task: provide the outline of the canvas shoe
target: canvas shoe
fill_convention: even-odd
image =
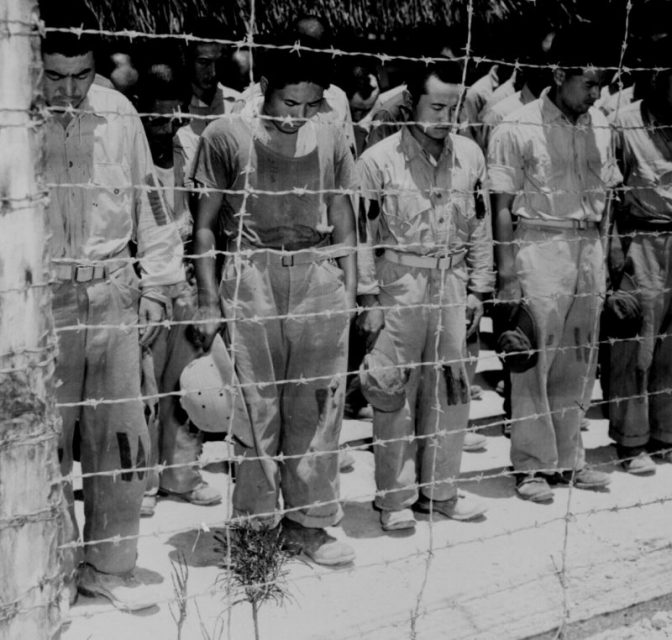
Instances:
[[[656,465],[650,455],[643,451],[638,454],[625,460],[621,463],[624,470],[633,475],[653,475],[656,471]]]
[[[183,493],[178,493],[164,489],[159,489],[162,495],[172,496],[198,506],[209,506],[219,504],[222,500],[222,496],[219,491],[202,480],[195,488],[190,491]]]
[[[385,510],[381,511],[380,516],[381,526],[384,531],[389,531],[410,530],[415,529],[416,524],[416,520],[412,510],[407,508],[403,509],[391,511]]]
[[[156,605],[156,585],[146,585],[139,581],[132,572],[120,575],[101,573],[88,563],[80,567],[77,583],[77,587],[80,594],[90,597],[102,597],[108,600],[118,609],[124,611],[136,611],[146,609]]]
[[[546,479],[540,475],[530,474],[520,474],[517,479],[516,486],[516,493],[522,499],[537,503],[541,503],[552,502],[553,498],[553,492]]]
[[[298,554],[302,552],[316,564],[327,566],[337,566],[351,563],[355,557],[355,553],[352,547],[328,534],[323,528],[315,528],[305,527],[291,519],[285,518],[282,524],[284,537],[287,548]]]
[[[463,451],[474,451],[485,450],[487,447],[487,439],[484,435],[472,431],[468,431],[465,435],[464,442],[462,447]]]
[[[458,492],[458,495],[448,500],[430,500],[422,495],[416,504],[417,510],[424,513],[438,513],[448,518],[460,521],[466,521],[475,519],[480,517],[487,511],[487,507],[480,501],[472,496]]]

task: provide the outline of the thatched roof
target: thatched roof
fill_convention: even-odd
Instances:
[[[256,29],[259,34],[278,32],[299,14],[308,12],[325,17],[336,34],[358,33],[366,37],[384,37],[409,27],[437,27],[467,23],[468,0],[314,0],[310,3],[294,0],[256,0]],[[134,29],[147,32],[181,32],[190,17],[206,17],[222,22],[227,28],[231,37],[241,37],[245,34],[250,16],[250,0],[86,0],[101,21],[101,27],[108,29]],[[537,8],[537,0],[474,0],[474,14],[476,22],[489,23],[516,16],[527,10]],[[594,0],[542,0],[546,10],[558,20],[577,14],[577,5],[598,2]]]

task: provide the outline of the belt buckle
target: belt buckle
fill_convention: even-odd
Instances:
[[[76,265],[74,269],[73,278],[74,282],[82,283],[91,281],[93,278],[93,267],[86,265]]]
[[[281,265],[284,267],[290,267],[294,266],[294,254],[289,254],[291,255],[282,255],[281,260]]]
[[[587,221],[583,220],[577,220],[576,223],[576,228],[579,230],[584,230],[588,228],[588,224]]]

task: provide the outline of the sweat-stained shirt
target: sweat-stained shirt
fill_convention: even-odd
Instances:
[[[655,223],[668,224],[672,221],[672,135],[668,126],[656,121],[642,101],[638,101],[620,110],[614,119],[613,124],[616,131],[617,152],[624,179],[624,203],[630,216]]]
[[[239,229],[239,213],[244,209],[241,240],[252,247],[296,250],[323,243],[332,231],[327,214],[336,190],[355,188],[354,161],[342,131],[339,126],[309,121],[299,129],[296,157],[281,155],[267,145],[267,134],[251,103],[242,113],[214,122],[204,130],[194,167],[194,180],[205,187],[232,191],[224,194],[224,204],[220,213],[220,230],[227,239],[235,239]],[[284,193],[295,189],[297,193]]]
[[[357,163],[360,192],[365,211],[360,207],[360,239],[358,255],[358,295],[377,294],[379,289],[375,266],[374,251],[378,246],[422,256],[440,256],[464,250],[469,273],[469,291],[491,293],[494,285],[492,235],[487,192],[481,188],[485,184],[486,168],[483,154],[475,143],[463,136],[450,134],[445,143],[443,152],[437,161],[421,147],[406,127],[366,150]],[[477,216],[476,203],[477,190],[483,207]],[[361,232],[365,224],[366,234]]]
[[[132,241],[136,242],[143,289],[177,283],[185,279],[182,265],[183,249],[177,229],[159,191],[151,154],[139,116],[129,101],[120,92],[93,84],[74,116],[65,128],[55,117],[48,120],[45,126],[45,175],[50,188],[50,198],[47,210],[51,236],[49,244],[52,260],[102,261],[123,253]]]
[[[540,97],[506,117],[491,135],[488,152],[489,187],[492,192],[515,194],[511,212],[526,219],[567,219],[600,222],[605,209],[608,189],[620,183],[622,178],[615,161],[612,142],[612,131],[604,115],[599,109],[592,107],[573,125],[551,100],[546,89]]]

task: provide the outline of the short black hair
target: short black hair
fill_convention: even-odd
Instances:
[[[372,76],[377,77],[375,65],[366,60],[354,60],[352,64],[347,67],[339,79],[340,86],[345,92],[348,98],[352,98],[355,94],[359,94],[364,100],[368,99],[374,90],[374,86],[372,86],[370,78]]]
[[[138,109],[141,113],[145,113],[153,111],[154,103],[159,100],[177,100],[184,103],[185,92],[180,83],[176,71],[171,65],[164,63],[157,63],[150,66],[148,70],[142,75],[139,83],[140,91],[138,105]]]
[[[47,0],[41,0],[39,5],[41,18],[47,28],[58,29],[74,29],[97,30],[99,26],[97,21],[87,6],[77,0],[69,0],[62,2],[55,2]],[[73,32],[59,31],[47,31],[41,40],[41,54],[60,54],[66,57],[74,57],[94,53],[96,49],[96,42],[93,35],[89,34],[79,35]]]
[[[417,104],[421,96],[425,94],[427,90],[427,81],[433,76],[446,83],[459,85],[463,83],[464,73],[464,65],[461,61],[448,59],[444,61],[440,61],[420,66],[417,63],[408,69],[406,76],[406,85],[414,106]]]
[[[290,84],[297,84],[303,82],[315,83],[325,89],[332,83],[332,69],[331,58],[327,59],[327,55],[313,51],[286,49],[271,49],[264,52],[260,65],[261,75],[268,80],[268,91],[281,89]],[[302,47],[317,48],[314,40],[304,36],[296,42]]]

